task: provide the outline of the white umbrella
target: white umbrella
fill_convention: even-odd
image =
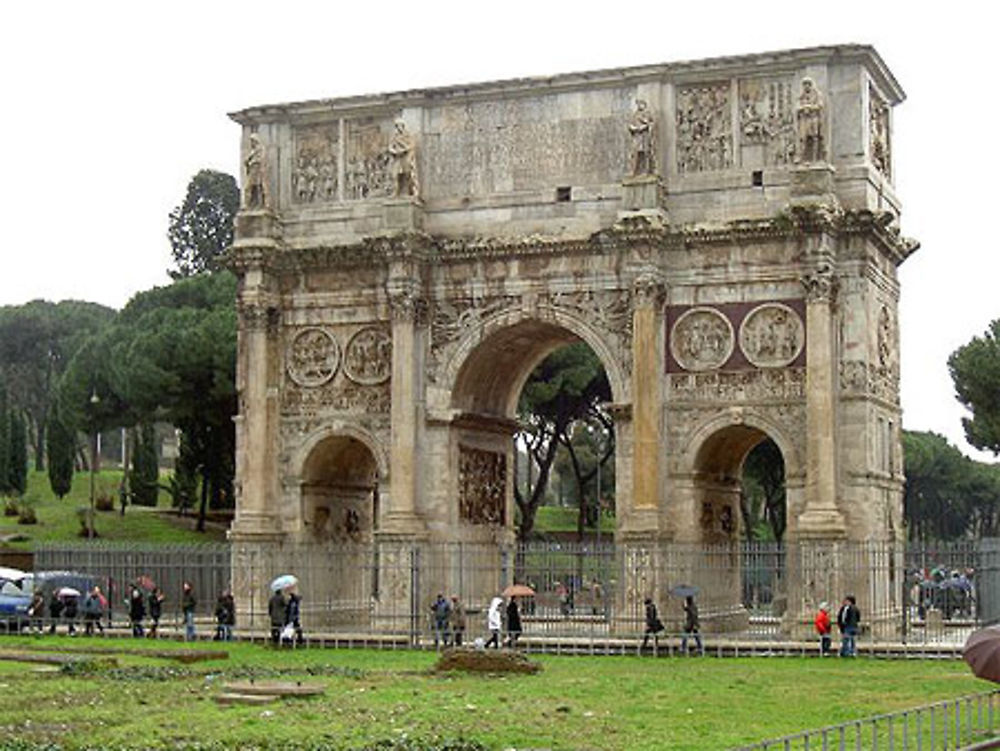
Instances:
[[[72,587],[64,586],[57,591],[57,596],[61,598],[66,597],[78,597],[81,595],[80,591]]]
[[[0,567],[0,580],[11,581],[16,583],[24,579],[28,574],[21,570],[5,567]]]
[[[293,587],[298,584],[298,578],[290,574],[286,574],[278,577],[271,582],[270,589],[275,592]]]

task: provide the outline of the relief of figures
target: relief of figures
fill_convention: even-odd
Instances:
[[[289,347],[287,362],[287,371],[292,380],[301,386],[312,387],[318,386],[330,380],[336,372],[339,365],[340,352],[336,339],[328,331],[318,328],[309,328],[300,331],[295,335]]]
[[[733,327],[725,316],[712,308],[695,308],[683,314],[674,325],[670,337],[670,350],[677,363],[686,370],[699,371],[719,368],[730,358],[734,345]]]
[[[459,510],[461,520],[475,524],[502,525],[504,520],[504,505],[506,481],[506,458],[504,454],[460,446],[459,461]]]
[[[795,108],[793,104],[792,83],[786,80],[751,80],[740,81],[740,130],[742,146],[763,146],[763,163],[769,166],[786,165],[794,162],[796,147]]]
[[[335,134],[329,128],[310,130],[297,134],[297,155],[292,174],[293,200],[299,203],[311,203],[319,201],[335,201],[338,197],[337,162],[336,157],[338,146]]]
[[[392,186],[389,173],[390,159],[388,151],[388,135],[383,129],[384,122],[368,119],[347,122],[347,128],[344,185],[344,197],[348,200],[361,200],[391,195]]]
[[[636,108],[628,123],[628,130],[630,137],[630,167],[632,176],[638,176],[655,174],[655,121],[645,100],[639,99],[636,103]]]
[[[887,306],[883,305],[880,310],[877,331],[877,347],[879,367],[884,370],[892,370],[895,360],[894,356],[895,344],[894,328],[891,315]]]
[[[344,372],[347,377],[359,384],[372,385],[384,382],[390,377],[392,345],[390,333],[384,329],[367,327],[354,334],[346,346],[344,356]]]
[[[877,169],[888,178],[891,177],[891,157],[889,131],[889,106],[870,88],[869,101],[870,153],[872,162]]]
[[[730,103],[730,84],[724,83],[710,86],[689,87],[679,91],[676,114],[677,132],[677,168],[680,173],[689,173],[725,169],[732,166],[733,154]]]
[[[798,314],[789,307],[779,304],[766,304],[758,307],[748,314],[741,325],[739,335],[741,349],[749,362],[759,367],[782,367],[794,361],[802,350],[805,340],[804,324]]]
[[[805,76],[801,83],[801,90],[796,109],[796,118],[798,137],[798,149],[799,161],[803,163],[812,163],[826,160],[825,126],[824,119],[825,106],[822,95],[811,78]]]

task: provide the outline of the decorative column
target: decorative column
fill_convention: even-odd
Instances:
[[[824,261],[802,279],[806,290],[806,429],[807,433],[806,462],[805,509],[798,521],[799,534],[805,537],[837,538],[845,535],[844,519],[837,505],[838,487],[836,431],[836,382],[834,376],[837,358],[834,343],[834,328],[833,305],[836,293],[836,281],[831,264]]]
[[[242,262],[242,286],[238,301],[239,322],[237,368],[237,384],[239,396],[239,414],[236,419],[236,478],[237,494],[236,515],[230,535],[232,539],[273,539],[281,536],[278,502],[277,432],[279,412],[278,397],[280,305],[274,287],[274,280],[266,265],[265,253],[242,250],[240,256]]]
[[[632,471],[633,475],[632,512],[639,527],[652,531],[656,528],[656,517],[660,500],[661,467],[663,456],[662,418],[664,369],[662,311],[665,300],[665,287],[658,273],[650,269],[639,274],[633,282],[632,345],[632,418],[633,442]]]
[[[407,261],[394,261],[390,269],[390,276],[387,285],[392,323],[391,424],[390,471],[390,501],[379,527],[381,533],[396,534],[417,534],[424,531],[417,509],[420,404],[422,399],[421,360],[419,327],[425,302],[421,298],[413,264]]]

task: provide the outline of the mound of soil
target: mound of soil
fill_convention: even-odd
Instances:
[[[535,673],[541,670],[541,665],[531,661],[523,654],[515,651],[503,650],[460,649],[456,648],[444,651],[434,667],[434,671],[441,672],[458,671],[492,673]]]

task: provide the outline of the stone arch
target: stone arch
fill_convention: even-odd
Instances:
[[[553,307],[530,312],[519,309],[504,311],[485,320],[461,339],[445,366],[443,382],[451,398],[451,406],[467,411],[508,417],[513,415],[521,389],[534,367],[559,346],[583,340],[592,350],[605,368],[614,403],[626,403],[630,397],[630,375],[604,334],[580,317],[565,310]],[[501,367],[505,359],[510,368]]]
[[[380,487],[387,475],[387,464],[383,453],[368,433],[355,427],[316,431],[303,445],[297,455],[300,518],[305,535],[317,540],[332,540],[344,543],[370,542],[377,524]]]
[[[330,437],[343,436],[353,438],[366,446],[374,458],[378,469],[378,478],[380,482],[387,480],[389,472],[388,456],[381,442],[370,432],[359,426],[346,423],[334,423],[326,425],[311,432],[301,443],[292,458],[292,467],[300,476],[306,461],[317,444]]]

